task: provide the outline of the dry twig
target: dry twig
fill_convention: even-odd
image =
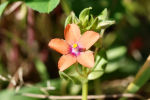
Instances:
[[[50,96],[39,94],[25,93],[23,93],[20,95],[34,98],[47,99],[45,98],[52,99],[59,99],[63,100],[72,99],[73,100],[82,99],[82,96]],[[143,97],[137,94],[130,94],[126,93],[124,94],[120,94],[106,95],[90,95],[89,94],[88,99],[100,99],[113,98],[113,99],[116,98],[124,97],[131,98],[136,98],[141,100],[145,99]]]

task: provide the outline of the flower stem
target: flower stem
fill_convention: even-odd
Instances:
[[[82,100],[87,100],[88,90],[88,82],[84,82],[83,84],[82,82]]]

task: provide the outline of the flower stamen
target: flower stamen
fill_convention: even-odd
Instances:
[[[75,48],[78,46],[76,43],[75,44],[74,43],[72,47]]]

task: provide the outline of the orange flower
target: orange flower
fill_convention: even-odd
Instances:
[[[79,27],[75,24],[68,24],[65,29],[64,32],[64,34],[65,40],[56,38],[51,40],[48,45],[49,45],[49,47],[53,49],[62,54],[63,54],[62,58],[61,56],[58,62],[58,67],[60,71],[63,71],[69,67],[73,64],[77,62],[86,67],[90,68],[94,67],[94,59],[93,52],[89,50],[88,49],[98,40],[100,36],[99,33],[97,33],[93,31],[87,31],[81,36]]]

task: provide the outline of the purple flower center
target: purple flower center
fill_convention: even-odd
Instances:
[[[85,51],[85,49],[80,47],[76,42],[75,44],[71,45],[70,48],[70,53],[75,56],[78,56],[80,53],[81,52]]]

